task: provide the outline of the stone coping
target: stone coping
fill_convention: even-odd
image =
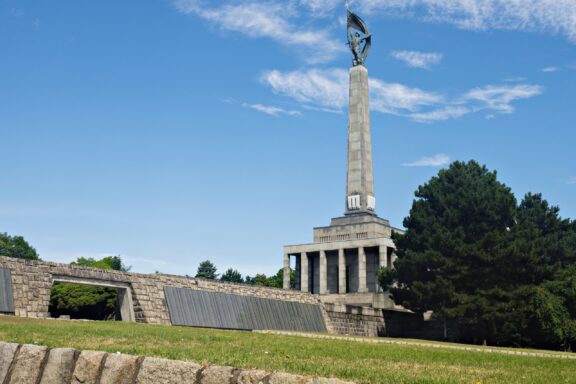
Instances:
[[[257,289],[262,289],[272,291],[278,291],[285,292],[283,288],[270,287],[266,286],[254,286],[249,284],[232,282],[204,278],[187,275],[178,275],[163,273],[145,273],[126,271],[121,271],[110,269],[104,269],[85,266],[67,264],[41,260],[33,260],[14,258],[6,256],[0,255],[0,261],[4,260],[8,262],[18,263],[23,265],[34,266],[57,267],[65,267],[71,271],[75,270],[78,271],[101,272],[103,271],[107,274],[122,276],[126,276],[143,278],[154,277],[160,277],[182,279],[187,279],[193,282],[201,282],[211,284],[213,283],[232,286],[247,287]],[[128,278],[125,282],[129,282]]]
[[[132,356],[118,353],[110,353],[95,351],[79,351],[69,348],[51,348],[35,345],[22,345],[0,342],[0,383],[7,384],[116,384],[293,384],[354,384],[338,379],[303,376],[285,373],[211,365],[200,365],[193,362],[169,360],[161,358]]]

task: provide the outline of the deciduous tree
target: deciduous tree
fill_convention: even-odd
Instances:
[[[31,246],[28,243],[22,236],[11,236],[6,233],[0,233],[0,256],[4,256],[32,260],[38,260],[40,259],[35,249]]]
[[[225,281],[237,283],[241,283],[245,282],[240,272],[232,268],[228,268],[225,272],[220,278],[221,281]]]

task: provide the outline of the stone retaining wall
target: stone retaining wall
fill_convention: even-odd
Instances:
[[[386,331],[385,320],[382,310],[366,307],[351,306],[347,305],[325,303],[324,307],[329,318],[334,333],[343,335],[366,336],[373,337],[384,336]]]
[[[44,346],[30,345],[21,345],[0,342],[0,383],[7,384],[164,384],[260,384],[353,384],[342,380],[300,376],[278,372],[270,372],[221,366],[204,366],[191,362],[178,361],[148,357],[142,357],[93,351],[78,351],[68,348],[50,349]]]
[[[51,288],[55,277],[59,276],[129,284],[133,302],[136,322],[171,324],[165,300],[164,291],[165,286],[211,291],[263,298],[311,304],[319,304],[318,296],[307,293],[297,291],[230,283],[183,276],[160,274],[143,274],[110,270],[106,270],[48,262],[26,260],[4,257],[0,257],[0,268],[6,268],[11,270],[14,299],[15,315],[23,317],[44,318],[49,316],[48,310]],[[329,330],[331,329],[327,315],[323,313]]]

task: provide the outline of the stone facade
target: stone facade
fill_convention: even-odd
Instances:
[[[354,384],[340,379],[302,376],[279,372],[272,372],[211,365],[203,366],[193,362],[175,361],[164,359],[89,351],[77,351],[69,349],[51,349],[42,346],[13,344],[0,342],[0,383],[9,384],[27,384],[31,383],[52,384],[82,383],[87,384],[105,383],[122,384],[254,384],[260,383],[281,384]]]
[[[69,281],[102,286],[123,287],[127,290],[133,305],[134,320],[138,322],[162,324],[171,324],[164,294],[164,286],[228,293],[240,295],[310,304],[319,304],[318,298],[313,295],[303,292],[238,284],[195,278],[187,276],[180,276],[161,274],[143,274],[99,269],[48,262],[24,260],[4,257],[0,257],[0,268],[10,269],[11,274],[14,302],[15,315],[23,317],[44,318],[49,316],[48,309],[52,284],[56,281]]]
[[[326,303],[324,306],[333,326],[334,333],[343,335],[360,336],[377,337],[386,335],[385,317],[382,310],[367,307],[351,306],[347,305],[331,304]]]

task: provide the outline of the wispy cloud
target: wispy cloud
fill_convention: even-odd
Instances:
[[[439,64],[444,56],[440,53],[427,53],[415,51],[393,51],[391,54],[392,57],[403,62],[410,67],[414,68],[429,69],[432,65]]]
[[[269,115],[276,116],[282,115],[297,116],[301,116],[301,112],[296,110],[287,110],[279,107],[263,105],[264,104],[254,104],[242,103],[242,107],[252,109]]]
[[[263,74],[261,78],[262,82],[270,86],[273,92],[279,94],[292,98],[299,102],[309,105],[333,109],[341,109],[346,105],[348,98],[347,89],[348,75],[347,71],[340,69],[329,69],[323,70],[315,69],[286,72],[276,70],[268,71]]]
[[[443,108],[439,109],[428,112],[414,113],[409,116],[415,121],[421,122],[432,123],[430,122],[445,121],[451,119],[456,119],[461,117],[473,111],[469,108],[460,106],[450,106]]]
[[[504,79],[503,81],[505,82],[512,83],[516,83],[526,81],[526,78],[518,76],[514,77],[509,77]]]
[[[553,66],[549,66],[544,68],[540,71],[547,73],[550,73],[559,71],[560,69],[559,67]]]
[[[464,29],[477,30],[512,30],[538,32],[564,35],[573,42],[576,42],[576,1],[572,0],[357,0],[358,7],[372,13],[382,12],[399,17],[411,17],[430,22],[450,23]]]
[[[403,163],[402,166],[411,167],[438,167],[446,165],[450,162],[450,157],[444,154],[438,154],[431,157],[424,157],[418,160],[408,163]]]
[[[537,85],[521,84],[490,85],[469,90],[460,96],[451,98],[437,93],[431,92],[397,83],[390,83],[370,77],[370,103],[372,110],[387,114],[403,116],[418,122],[433,122],[459,118],[467,114],[482,111],[493,113],[512,113],[514,109],[513,103],[518,100],[537,96],[543,92],[543,88]],[[270,87],[274,93],[289,97],[303,104],[305,108],[329,109],[331,112],[345,109],[348,102],[348,72],[341,69],[311,69],[286,72],[275,70],[265,72],[261,77],[261,81]]]
[[[410,87],[397,83],[389,83],[374,79],[369,79],[369,88],[371,93],[370,97],[370,101],[372,109],[383,113],[398,115],[415,112],[426,106],[435,105],[443,101],[443,97],[434,93],[425,91],[418,88]]]
[[[342,7],[344,3],[342,0],[298,0],[299,4],[311,10],[314,16],[323,16],[328,14],[337,8]]]
[[[576,185],[576,176],[572,176],[574,177],[569,177],[566,181],[567,184],[572,185]]]
[[[210,22],[224,30],[239,32],[253,38],[269,38],[285,45],[298,47],[300,51],[304,49],[304,57],[308,63],[322,63],[330,61],[339,53],[345,51],[344,45],[333,39],[328,31],[324,29],[304,29],[290,22],[290,18],[298,15],[297,11],[290,3],[260,2],[254,1],[240,4],[232,3],[213,8],[202,6],[198,0],[174,0],[175,7],[183,13],[196,15]]]
[[[288,72],[274,70],[263,73],[262,81],[272,88],[273,92],[292,98],[310,107],[328,108],[332,111],[344,109],[348,102],[348,72],[341,69],[330,69],[324,70],[313,69]],[[371,103],[372,109],[383,113],[398,115],[416,111],[423,106],[436,104],[442,101],[441,96],[397,83],[389,83],[376,79],[370,79]]]
[[[514,111],[514,107],[510,104],[515,100],[530,98],[539,95],[543,92],[542,86],[523,84],[519,84],[517,85],[501,85],[497,86],[491,85],[473,89],[464,95],[464,101],[479,102],[480,104],[480,109],[488,109],[504,113],[510,113]]]

